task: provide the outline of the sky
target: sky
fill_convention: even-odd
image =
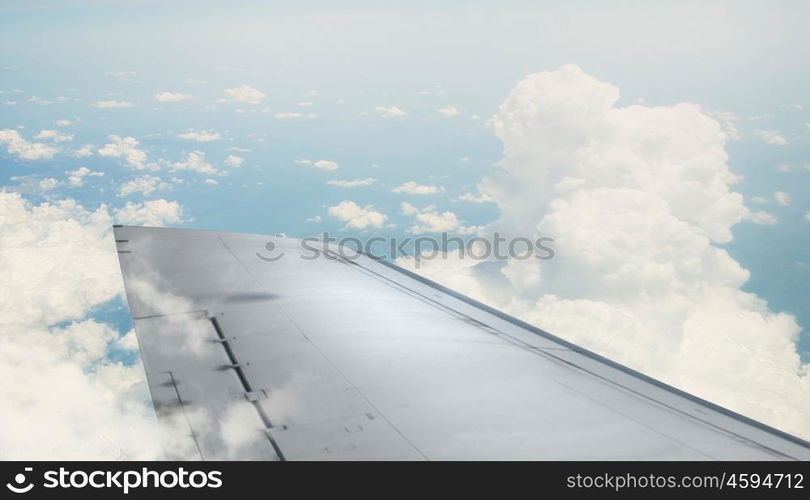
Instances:
[[[641,371],[805,438],[810,437],[810,257],[810,70],[807,2],[408,2],[229,2],[5,1],[0,7],[0,293],[1,380],[26,380],[1,389],[0,455],[6,458],[150,458],[158,455],[154,424],[109,229],[112,224],[161,225],[304,237],[326,231],[339,236],[485,235],[497,231],[514,236],[540,234],[555,238],[557,258],[544,263],[431,261],[419,272]],[[66,409],[66,393],[87,407]]]

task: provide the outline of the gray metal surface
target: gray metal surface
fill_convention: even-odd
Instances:
[[[115,227],[115,234],[127,295],[154,404],[166,431],[170,456],[195,459],[380,460],[521,460],[761,460],[810,459],[810,444],[648,378],[397,267],[363,256],[345,260],[328,251],[316,259],[305,259],[299,240],[269,236],[159,228]],[[272,263],[259,258],[270,241],[285,255]]]

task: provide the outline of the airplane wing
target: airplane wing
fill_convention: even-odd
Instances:
[[[329,246],[316,253],[294,238],[179,229],[115,226],[114,231],[127,296],[156,413],[166,434],[168,458],[268,460],[810,460],[810,443],[717,406],[645,376],[391,264]]]

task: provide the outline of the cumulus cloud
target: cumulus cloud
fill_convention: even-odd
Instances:
[[[93,144],[86,144],[72,153],[72,156],[76,158],[83,158],[88,157],[93,155]]]
[[[140,203],[127,202],[123,208],[113,210],[114,218],[118,223],[126,225],[149,226],[155,226],[159,227],[183,222],[184,209],[177,201],[168,201],[164,199],[158,199],[156,200],[151,200]]]
[[[302,118],[315,118],[317,117],[316,113],[311,112],[307,113],[293,112],[278,112],[274,114],[274,118],[279,119]]]
[[[761,140],[767,144],[783,146],[787,145],[788,143],[787,139],[779,131],[767,130],[758,130],[757,133]]]
[[[37,95],[35,95],[30,98],[26,101],[28,102],[39,105],[45,106],[53,104],[54,101],[36,96]]]
[[[774,198],[780,206],[788,206],[791,204],[792,200],[791,196],[787,192],[777,191],[774,194]]]
[[[449,232],[458,229],[459,223],[457,216],[452,211],[447,211],[440,213],[437,211],[428,211],[416,214],[416,218],[417,224],[410,228],[409,232],[417,234],[431,232]]]
[[[377,106],[374,111],[379,115],[386,118],[392,118],[403,117],[407,115],[407,112],[400,108],[396,106],[384,107],[386,106]]]
[[[100,177],[104,176],[104,172],[93,171],[86,167],[83,166],[75,170],[67,172],[68,176],[67,181],[70,186],[75,187],[83,186],[86,177]]]
[[[448,107],[444,107],[437,109],[437,112],[442,115],[448,117],[455,117],[459,115],[460,113],[458,109],[452,106],[446,106]]]
[[[381,227],[387,219],[387,216],[376,210],[370,204],[362,207],[353,201],[344,200],[337,205],[328,208],[328,215],[336,218],[344,222],[347,228],[358,229],[363,229],[373,227]]]
[[[457,201],[462,201],[479,204],[485,203],[489,203],[494,201],[488,194],[484,193],[478,193],[476,194],[467,192],[469,193],[464,193],[457,198]]]
[[[116,135],[111,135],[107,137],[111,142],[105,145],[97,151],[100,156],[122,158],[125,164],[130,167],[137,170],[159,170],[159,165],[152,163],[147,163],[148,158],[146,152],[137,147],[141,144],[135,137],[120,137]]]
[[[778,223],[778,219],[772,214],[768,212],[764,211],[756,211],[748,214],[748,219],[755,224],[760,225],[774,225]]]
[[[49,191],[55,189],[59,185],[59,181],[54,178],[44,178],[39,181],[38,186],[41,191]]]
[[[329,171],[338,169],[338,164],[336,162],[328,160],[319,160],[311,163],[311,165],[319,169]],[[306,162],[302,164],[307,164]]]
[[[192,99],[192,95],[188,94],[170,92],[166,91],[167,92],[163,92],[155,94],[154,97],[158,102],[179,102],[188,100]]]
[[[226,166],[234,168],[239,167],[243,164],[244,160],[243,158],[235,155],[228,155],[225,160],[224,163]]]
[[[134,193],[138,193],[144,196],[150,195],[156,190],[168,188],[168,184],[164,182],[157,176],[144,175],[119,185],[118,196],[123,197]]]
[[[213,185],[215,186],[219,184],[219,182],[218,181],[214,179],[209,178],[204,180],[204,183],[209,185]]]
[[[179,161],[171,164],[170,168],[172,172],[187,170],[207,175],[217,175],[221,173],[209,163],[205,162],[205,153],[200,151],[192,151]]]
[[[100,101],[96,101],[93,106],[100,109],[121,108],[129,108],[133,107],[133,103],[125,101],[109,100],[104,100]]]
[[[183,133],[177,135],[178,138],[200,142],[210,142],[215,141],[221,139],[221,135],[219,133],[212,131],[191,131]]]
[[[364,187],[369,186],[375,183],[377,179],[370,177],[366,178],[362,178],[341,180],[333,180],[327,181],[328,185],[347,188]]]
[[[118,349],[119,334],[108,325],[85,318],[90,310],[119,296],[122,288],[115,247],[110,229],[112,222],[105,206],[90,212],[71,200],[31,205],[17,194],[0,192],[0,273],[3,277],[0,305],[0,377],[15,382],[0,385],[3,421],[0,431],[0,458],[7,460],[77,460],[154,459],[160,456],[161,446],[141,366],[109,362],[107,354],[114,344]]]
[[[741,136],[736,125],[738,118],[735,114],[727,111],[709,111],[708,114],[717,120],[721,125],[727,139],[731,141],[737,141],[741,139]]]
[[[429,206],[421,209],[407,202],[401,203],[401,210],[404,215],[414,216],[414,225],[407,231],[414,234],[427,233],[456,232],[462,234],[470,234],[482,229],[478,226],[462,226],[456,214],[451,211],[439,212],[433,204]]]
[[[220,102],[229,102],[247,104],[258,104],[262,102],[267,95],[263,92],[247,85],[242,85],[238,87],[225,89],[224,93],[226,97],[220,100]]]
[[[442,193],[446,190],[443,186],[429,185],[422,185],[413,181],[409,181],[392,189],[393,192],[398,193],[417,195],[428,195],[433,194]]]
[[[42,143],[30,142],[22,138],[18,131],[13,129],[4,129],[0,131],[0,143],[6,146],[8,153],[25,160],[34,160],[51,159],[58,152],[58,148]]]
[[[72,141],[75,135],[65,133],[55,130],[41,130],[34,138],[38,140],[47,140],[52,141],[57,143],[64,142]]]
[[[504,155],[496,172],[481,181],[479,188],[489,194],[500,210],[500,217],[486,228],[506,236],[553,236],[556,256],[552,261],[514,260],[499,263],[501,272],[494,276],[475,262],[457,263],[451,276],[438,258],[415,269],[578,344],[711,401],[802,437],[810,437],[810,374],[797,353],[795,341],[800,330],[793,315],[770,311],[766,302],[741,288],[750,275],[719,245],[732,239],[732,226],[751,216],[740,195],[731,189],[736,179],[729,169],[724,145],[728,135],[717,121],[693,104],[651,107],[640,105],[618,107],[619,90],[586,74],[573,65],[559,70],[532,74],[515,86],[494,119],[493,128],[503,144]]]

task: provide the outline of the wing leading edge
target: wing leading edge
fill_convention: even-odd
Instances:
[[[328,249],[314,260],[295,238],[162,228],[115,227],[114,232],[128,299],[156,412],[169,440],[169,457],[198,459],[285,460],[517,460],[773,460],[810,459],[809,443],[690,395],[631,370],[391,264],[359,254],[347,260]],[[275,245],[276,260],[261,259],[270,241]]]

